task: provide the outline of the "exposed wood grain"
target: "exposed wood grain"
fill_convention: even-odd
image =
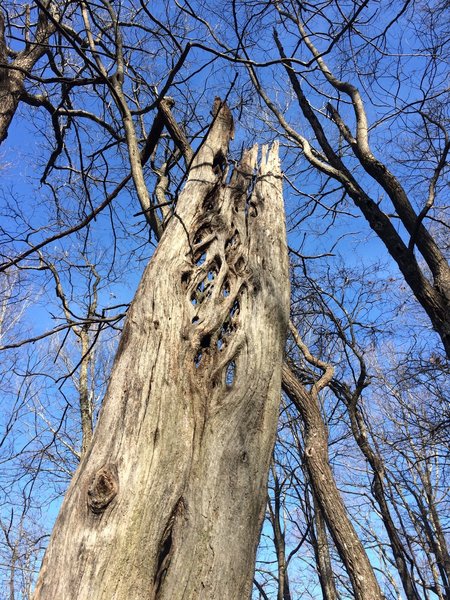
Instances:
[[[268,470],[275,437],[280,396],[282,355],[288,322],[289,302],[288,264],[278,148],[263,149],[259,170],[256,175],[257,147],[245,153],[227,185],[227,151],[234,124],[227,106],[216,106],[214,122],[204,143],[193,160],[188,180],[178,202],[176,210],[142,279],[127,318],[104,403],[91,446],[74,477],[57,520],[37,584],[34,600],[145,600],[210,599],[231,600],[250,598],[255,554],[264,512]]]

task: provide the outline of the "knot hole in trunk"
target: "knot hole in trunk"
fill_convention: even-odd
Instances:
[[[114,464],[110,464],[104,466],[95,473],[87,492],[87,502],[90,509],[94,514],[101,514],[108,506],[118,493],[119,487],[117,468]]]

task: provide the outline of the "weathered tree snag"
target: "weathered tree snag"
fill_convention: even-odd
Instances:
[[[104,403],[91,446],[74,477],[58,517],[43,563],[34,596],[35,600],[113,600],[242,599],[250,597],[255,555],[265,506],[268,472],[275,436],[280,396],[282,355],[288,322],[289,302],[288,265],[280,171],[276,144],[268,153],[263,149],[260,169],[255,181],[257,147],[245,153],[227,185],[226,153],[234,124],[228,108],[216,102],[214,123],[194,161],[176,210],[142,279],[127,318]]]

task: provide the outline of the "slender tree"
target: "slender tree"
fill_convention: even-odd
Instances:
[[[25,94],[25,81],[35,68],[36,64],[46,53],[50,37],[54,32],[59,18],[56,9],[56,4],[49,0],[44,0],[40,8],[31,8],[28,4],[23,6],[20,17],[21,25],[16,25],[22,36],[24,47],[18,51],[13,50],[7,43],[5,28],[10,25],[7,15],[0,8],[0,144],[6,139],[9,127],[19,104]]]

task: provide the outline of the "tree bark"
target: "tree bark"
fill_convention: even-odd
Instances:
[[[225,158],[233,128],[230,110],[216,101],[213,124],[191,167],[189,177],[174,214],[145,273],[128,314],[99,421],[91,445],[73,479],[60,512],[42,565],[34,600],[129,600],[226,599],[250,598],[255,555],[265,508],[268,471],[275,438],[280,396],[282,358],[289,313],[289,277],[281,183],[277,145],[264,152],[252,192],[257,148],[245,152],[228,185]]]
[[[7,138],[9,126],[16,111],[18,106],[23,87],[24,76],[0,65],[0,144]]]
[[[81,350],[81,360],[79,368],[79,380],[78,380],[80,412],[81,432],[82,439],[81,448],[81,456],[85,455],[91,443],[93,434],[93,409],[92,402],[90,395],[88,371],[92,357],[89,346],[89,328],[85,326],[78,332]]]
[[[27,42],[24,49],[18,53],[12,62],[8,63],[8,49],[5,36],[5,19],[0,9],[0,145],[7,137],[9,127],[19,104],[24,88],[24,81],[36,63],[44,54],[46,50],[48,39],[55,29],[54,24],[49,21],[45,13],[40,9],[33,41]],[[47,10],[51,10],[51,4],[48,0],[42,3]]]
[[[319,579],[323,596],[323,600],[339,600],[339,596],[336,587],[332,566],[326,528],[322,512],[316,497],[314,495],[314,523],[315,533],[314,553],[315,553]]]
[[[314,493],[326,522],[329,531],[350,578],[354,594],[356,600],[383,600],[383,596],[364,548],[350,520],[330,467],[328,453],[328,440],[327,431],[322,418],[317,400],[303,387],[290,367],[285,363],[283,367],[283,388],[298,410],[305,424],[305,460]]]

